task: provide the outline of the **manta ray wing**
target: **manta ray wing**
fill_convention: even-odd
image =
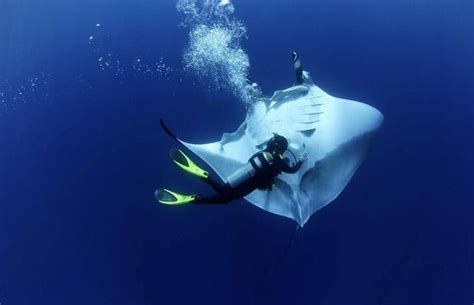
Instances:
[[[180,141],[202,159],[225,181],[237,170],[248,162],[248,158],[261,149],[267,140],[275,133],[281,134],[289,140],[291,149],[297,154],[305,151],[308,155],[308,159],[296,174],[281,174],[277,178],[272,191],[255,190],[244,198],[248,201],[267,211],[293,219],[302,226],[312,214],[335,199],[351,179],[365,157],[373,137],[383,121],[383,115],[372,106],[357,102],[333,97],[311,83],[307,83],[276,92],[269,100],[252,104],[246,118],[237,131],[231,134],[225,134],[220,141],[204,144],[193,144]]]

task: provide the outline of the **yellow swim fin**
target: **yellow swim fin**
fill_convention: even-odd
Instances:
[[[184,154],[181,150],[175,148],[170,150],[170,156],[176,165],[177,165],[182,169],[188,173],[201,179],[206,179],[209,177],[209,173],[206,171],[197,166],[188,156]]]
[[[167,189],[159,189],[161,190],[156,190],[154,194],[156,200],[161,203],[163,204],[170,205],[180,205],[190,203],[196,200],[198,196],[194,195],[185,195],[174,192]]]

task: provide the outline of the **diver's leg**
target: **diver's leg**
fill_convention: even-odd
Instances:
[[[235,199],[234,195],[231,189],[222,192],[214,195],[208,196],[202,196],[194,194],[190,195],[181,194],[171,190],[167,189],[160,189],[155,191],[154,195],[156,200],[161,203],[167,205],[179,205],[192,203],[203,204],[225,204]]]
[[[174,148],[170,150],[170,156],[176,165],[188,173],[198,178],[206,183],[212,187],[217,193],[222,194],[226,194],[227,190],[227,187],[210,177],[209,173],[196,165],[185,153],[178,149]]]
[[[217,194],[209,196],[191,195],[184,195],[167,189],[163,189],[155,191],[155,197],[158,202],[169,205],[178,205],[190,203],[203,204],[226,204],[234,200],[242,198],[257,188],[256,180],[250,179],[245,181],[234,188],[228,184],[222,185],[214,180],[210,179],[205,181],[215,190]]]
[[[214,194],[216,195],[206,196],[207,197],[197,196],[196,199],[191,203],[200,204],[226,204],[235,199],[233,196],[230,196],[226,194]]]
[[[240,199],[251,193],[253,191],[257,189],[260,184],[258,179],[252,178],[243,181],[239,184],[233,187],[228,184],[222,185],[216,182],[215,189],[218,194],[207,197],[198,196],[194,202],[198,203],[211,204],[224,204],[234,200]]]
[[[226,194],[228,190],[228,186],[227,185],[223,185],[217,181],[212,178],[212,177],[209,176],[205,179],[202,180],[210,186],[211,186],[213,190],[219,194]]]
[[[193,203],[204,204],[224,204],[228,203],[233,200],[239,198],[236,194],[235,190],[228,184],[222,185],[214,180],[212,179],[205,181],[215,190],[217,194],[205,197],[203,196],[197,196]]]

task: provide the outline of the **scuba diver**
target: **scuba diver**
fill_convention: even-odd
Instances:
[[[291,174],[297,172],[307,158],[306,152],[297,158],[292,151],[288,149],[288,140],[284,137],[275,133],[272,138],[267,141],[266,148],[256,153],[249,158],[248,163],[238,170],[227,179],[227,183],[222,184],[210,177],[208,172],[200,168],[183,152],[177,148],[170,151],[170,156],[176,165],[190,174],[197,177],[212,187],[216,194],[207,197],[198,195],[183,195],[167,189],[163,189],[155,191],[155,197],[158,202],[169,205],[177,205],[189,203],[210,204],[224,204],[229,202],[246,196],[255,190],[271,190],[275,179],[282,172]],[[303,70],[300,58],[296,52],[291,53],[296,79],[295,85],[301,85],[304,80]],[[247,83],[250,96],[259,96],[260,91],[257,84],[247,77]],[[161,119],[160,121],[161,125],[164,130],[170,137],[179,142],[176,137],[167,127]],[[284,157],[285,152],[292,154],[296,162],[292,165],[289,164],[289,159]]]
[[[208,172],[200,168],[186,155],[180,149],[170,149],[170,156],[176,165],[188,173],[199,178],[213,188],[216,194],[211,196],[189,195],[183,195],[164,188],[155,192],[155,197],[158,202],[169,205],[177,205],[189,203],[208,204],[225,204],[237,199],[240,199],[257,189],[264,190],[271,190],[275,178],[282,172],[292,174],[298,171],[308,156],[304,153],[296,163],[291,166],[288,159],[282,155],[287,151],[293,154],[288,148],[288,142],[286,138],[277,134],[275,134],[267,143],[267,147],[263,150],[256,153],[250,157],[248,163],[233,174],[224,185],[211,178]],[[162,121],[163,127],[168,134],[169,131]]]

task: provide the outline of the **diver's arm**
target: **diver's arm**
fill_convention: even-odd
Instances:
[[[308,156],[309,155],[305,152],[301,154],[298,161],[294,166],[290,166],[287,159],[282,160],[283,167],[282,170],[283,172],[292,174],[297,172],[301,167],[303,163],[307,160]]]
[[[291,174],[295,173],[299,170],[303,163],[303,161],[299,160],[294,166],[290,166],[285,162],[283,163],[284,165],[282,169],[283,172]]]

